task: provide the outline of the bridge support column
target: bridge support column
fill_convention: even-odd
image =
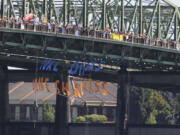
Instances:
[[[0,66],[0,135],[7,135],[7,130],[8,114],[8,73],[7,75],[8,70],[7,66],[1,65]]]
[[[128,71],[127,73],[126,69],[121,69],[118,73],[118,88],[117,99],[116,116],[116,135],[125,135],[126,133],[126,129],[127,113],[127,100],[128,84]]]
[[[62,94],[57,94],[56,97],[56,107],[55,124],[55,135],[67,135],[68,133],[68,120],[67,116],[68,112],[68,97]],[[58,86],[60,90],[60,93],[62,93],[62,87],[63,89],[62,83],[63,81],[65,86],[68,79],[68,73],[66,72],[61,72],[60,74],[59,72],[58,78],[59,82],[60,82]]]

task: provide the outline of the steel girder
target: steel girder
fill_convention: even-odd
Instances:
[[[178,7],[173,3],[168,0],[107,0],[35,0],[1,0],[1,17],[19,16],[22,17],[27,13],[26,11],[32,12],[40,17],[44,14],[48,16],[49,21],[53,15],[56,19],[56,21],[63,24],[76,25],[98,29],[104,29],[105,27],[109,27],[114,30],[119,30],[123,32],[129,33],[140,34],[146,34],[154,38],[180,41],[180,12]],[[7,10],[8,4],[10,8]],[[8,16],[8,13],[13,14]]]
[[[129,80],[129,84],[131,84],[131,86],[135,86],[149,88],[160,90],[164,91],[175,92],[179,93],[180,84],[178,82],[173,80],[180,80],[180,73],[178,72],[166,72],[160,71],[154,72],[156,71],[150,72],[135,72],[129,71],[128,74]],[[28,82],[32,82],[35,76],[34,75],[35,68],[34,70],[27,71],[11,70],[8,71],[8,76],[9,82],[19,82],[23,80],[23,81]],[[92,72],[90,77],[94,80],[98,80],[110,82],[114,83],[118,83],[118,76],[116,71],[111,73],[106,73],[100,72],[96,73]],[[47,76],[50,78],[55,78],[56,76],[50,72],[46,72],[46,76]],[[86,79],[90,76],[81,76],[82,78],[86,78]],[[44,73],[42,72],[38,74],[42,75]],[[77,76],[79,75],[75,75],[73,76]]]
[[[100,62],[105,60],[106,62],[105,70],[107,66],[108,71],[117,70],[123,65],[126,65],[128,68],[142,70],[167,70],[180,71],[180,52],[176,50],[172,50],[164,48],[160,48],[151,46],[146,46],[137,44],[125,43],[116,41],[90,38],[73,36],[74,35],[65,35],[53,33],[51,34],[47,33],[35,32],[31,32],[18,30],[0,29],[0,59],[6,62],[11,65],[17,62],[28,62],[30,63],[34,61],[35,63],[38,58],[40,60],[49,59],[67,62],[69,61],[70,63],[74,61],[85,62],[91,62],[93,59]]]

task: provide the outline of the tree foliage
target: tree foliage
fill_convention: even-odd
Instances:
[[[82,123],[86,123],[84,122],[89,123],[102,123],[106,121],[107,121],[107,117],[103,115],[91,114],[92,115],[78,116],[75,121],[75,122]]]
[[[146,124],[157,124],[157,122],[154,114],[152,113],[150,113],[150,115],[147,119],[145,123]]]
[[[172,108],[161,92],[157,91],[157,90],[142,88],[135,87],[131,87],[130,92],[130,106],[131,110],[130,111],[130,118],[129,122],[131,123],[138,124],[168,124],[171,117],[172,112]]]
[[[45,105],[44,103],[43,109],[44,117],[46,121],[50,122],[54,122],[55,120],[55,111],[54,107],[50,104],[46,103]]]

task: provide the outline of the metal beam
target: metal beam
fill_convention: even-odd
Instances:
[[[147,33],[150,37],[150,32],[152,28],[153,23],[155,16],[155,14],[157,10],[159,4],[158,1],[157,1],[155,5],[156,5],[153,11],[153,13],[151,17],[151,21],[148,29],[148,33]]]
[[[142,0],[139,0],[139,34],[142,35],[143,33],[143,13]]]
[[[67,14],[68,6],[68,0],[64,0],[63,5],[63,21],[64,25],[66,25],[68,21],[68,15],[67,17],[68,13]]]
[[[102,21],[101,28],[103,30],[105,30],[106,24],[106,0],[103,0],[102,5],[102,19],[101,17]]]
[[[37,15],[36,8],[35,7],[34,0],[31,0],[31,6],[34,14]]]
[[[161,0],[163,1],[171,6],[175,8],[178,8],[178,6],[177,6],[173,3],[168,0]]]
[[[178,41],[178,31],[179,33],[178,28],[178,24],[179,18],[178,17],[178,13],[176,12],[174,24],[174,40],[177,41]]]
[[[165,39],[166,38],[167,40],[168,36],[168,35],[170,31],[170,29],[174,20],[176,14],[175,10],[172,18],[169,24],[168,29],[166,35]]]
[[[83,3],[83,27],[88,27],[88,4],[89,0],[84,0]]]
[[[125,32],[124,25],[124,0],[121,0],[121,32]]]
[[[131,30],[136,16],[138,7],[138,4],[137,4],[139,0],[137,0],[135,5],[136,5],[135,9],[134,10],[132,19],[128,30],[128,32],[129,34]]]
[[[47,18],[47,0],[43,0],[43,16],[44,14]]]
[[[6,0],[1,0],[1,18],[5,17],[4,16],[4,1]]]
[[[26,35],[25,34],[21,34],[22,45],[25,50],[26,46],[26,40],[27,42],[26,38]]]
[[[12,10],[12,13],[13,17],[16,17],[15,10],[14,12],[14,7],[12,3],[12,0],[9,0],[9,2],[11,10],[10,11]]]
[[[42,36],[42,46],[43,46],[42,50],[45,51],[47,48],[47,38],[44,36]]]
[[[56,21],[59,23],[59,16],[56,10],[56,9],[55,5],[54,0],[52,0],[52,4],[51,2],[54,12]]]
[[[152,88],[153,87],[156,89],[158,89],[157,85],[158,87],[159,85],[160,90],[166,87],[166,86],[169,86],[169,88],[178,87],[180,88],[180,83],[177,81],[173,81],[176,80],[180,80],[180,73],[179,71],[175,72],[171,71],[167,72],[168,71],[129,71],[128,73],[129,77],[128,75],[130,81],[129,84],[133,85],[137,85],[142,87],[144,84],[144,86]],[[9,82],[22,82],[20,81],[28,82],[32,82],[33,77],[34,78],[33,74],[35,70],[35,69],[31,71],[24,70],[22,71],[18,70],[8,71]],[[111,82],[118,82],[118,80],[117,78],[121,76],[118,76],[117,71],[113,71],[111,72],[99,72],[95,73],[95,72],[91,74],[91,79],[96,80]],[[51,78],[55,78],[56,77],[55,74],[47,73],[47,77]],[[88,76],[82,76],[82,78],[86,79],[90,77]],[[180,90],[175,88],[174,91],[180,92]],[[173,89],[169,90],[171,89],[168,90],[168,87],[166,89],[169,91],[173,90]],[[78,78],[78,75],[77,76]],[[167,79],[164,79],[165,78]]]
[[[161,38],[161,5],[160,4],[161,0],[158,0],[158,20],[157,24],[158,22],[157,29],[157,36],[160,40]]]
[[[22,17],[25,17],[26,15],[26,0],[23,0],[23,6],[22,10],[23,8],[22,13]]]
[[[52,17],[52,0],[49,0],[49,4],[48,2],[49,8],[48,19],[49,23]]]
[[[11,19],[12,16],[12,12],[11,14],[12,10],[11,5],[9,9],[10,13],[9,16]]]

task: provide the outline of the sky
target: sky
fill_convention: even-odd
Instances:
[[[180,0],[168,0],[179,6],[180,8]]]

